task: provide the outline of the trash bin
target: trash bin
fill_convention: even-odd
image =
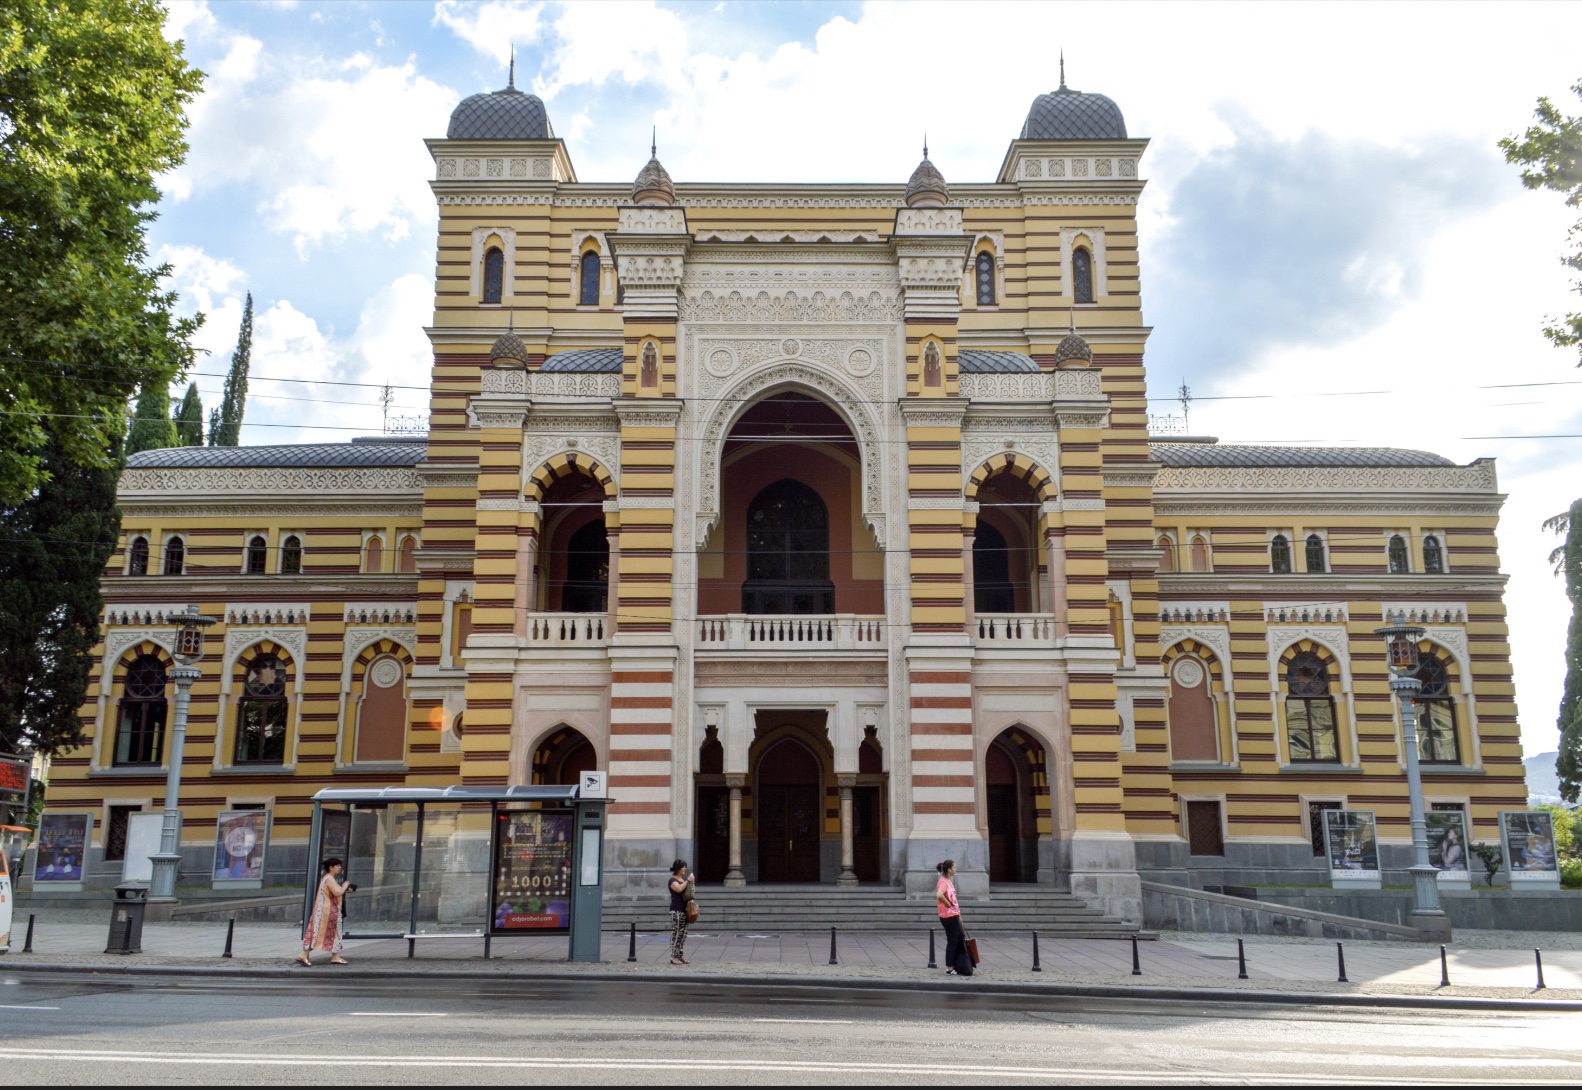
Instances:
[[[123,954],[141,953],[141,936],[147,903],[148,887],[139,883],[126,883],[116,887],[116,895],[113,906],[106,953]]]

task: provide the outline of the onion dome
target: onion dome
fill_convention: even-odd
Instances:
[[[909,207],[941,207],[947,204],[949,199],[948,188],[942,175],[929,159],[926,142],[923,151],[924,157],[910,178],[905,194],[905,204]]]
[[[1054,356],[1054,363],[1057,368],[1063,367],[1067,368],[1090,365],[1092,361],[1092,349],[1086,340],[1073,331],[1063,338],[1057,347]]]
[[[529,361],[525,343],[512,331],[508,330],[495,341],[490,351],[490,364],[497,366],[517,366],[526,367]]]
[[[1020,136],[1024,140],[1123,140],[1128,138],[1123,115],[1115,102],[1103,94],[1077,92],[1066,87],[1062,55],[1060,71],[1060,85],[1056,91],[1038,96],[1033,103]]]
[[[657,158],[657,145],[656,140],[651,147],[651,158],[632,183],[631,200],[633,204],[641,206],[671,207],[677,204],[675,190],[671,177]]]
[[[464,99],[451,114],[446,139],[463,140],[544,140],[555,138],[544,105],[539,98],[516,89],[514,85],[514,55],[507,87],[495,92],[477,94]]]

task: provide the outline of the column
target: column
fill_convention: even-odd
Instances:
[[[853,790],[855,783],[855,774],[839,774],[837,777],[840,805],[841,853],[841,868],[836,884],[840,886],[853,887],[859,884],[854,865],[854,817]]]
[[[976,638],[975,621],[975,575],[973,557],[976,518],[975,513],[969,510],[964,521],[968,524],[963,533],[962,561],[964,572],[964,595],[963,600],[968,638]],[[969,508],[977,506],[968,503]]]
[[[610,526],[612,519],[607,513],[607,537],[609,548],[607,606],[606,635],[613,635],[616,610],[619,592],[619,551],[620,533],[618,526]]]
[[[728,868],[723,885],[737,887],[746,885],[741,861],[742,833],[742,791],[746,777],[741,774],[730,774],[725,777],[729,790],[729,849]]]
[[[1064,541],[1052,532],[1047,539],[1047,545],[1049,557],[1049,582],[1051,590],[1050,612],[1053,614],[1056,639],[1068,636],[1066,571]]]
[[[527,636],[529,615],[536,610],[536,580],[535,576],[537,545],[537,536],[535,530],[531,536],[519,535],[520,541],[521,559],[516,576],[514,632],[519,636]]]

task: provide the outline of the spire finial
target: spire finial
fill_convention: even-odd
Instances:
[[[1059,66],[1060,74],[1060,80],[1059,89],[1063,90],[1067,90],[1064,68],[1063,47],[1060,52]]]
[[[510,58],[508,74],[508,89],[514,89],[514,44],[512,44],[510,52]]]
[[[657,125],[655,124],[652,131],[651,138],[651,158],[657,158]]]
[[[925,131],[923,142],[923,157],[926,161],[929,158],[928,145]]]

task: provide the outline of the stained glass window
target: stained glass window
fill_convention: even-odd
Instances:
[[[1334,706],[1326,664],[1312,652],[1302,652],[1294,656],[1287,668],[1287,691],[1286,712],[1289,748],[1292,762],[1339,761],[1339,751]]]
[[[600,260],[597,252],[591,251],[583,254],[580,262],[579,305],[598,305],[600,298]]]
[[[500,303],[502,299],[504,274],[504,254],[499,248],[489,248],[484,257],[482,303]]]
[[[302,557],[303,553],[301,539],[294,534],[286,537],[282,545],[281,558],[281,574],[300,574],[302,569]]]
[[[1443,660],[1431,655],[1424,655],[1416,675],[1421,687],[1416,698],[1419,759],[1424,763],[1459,764],[1460,758],[1453,699],[1450,693],[1448,673]]]
[[[1325,551],[1323,539],[1317,534],[1311,534],[1306,538],[1305,547],[1306,568],[1309,573],[1324,573],[1326,569]]]
[[[767,486],[754,497],[747,512],[747,579],[743,586],[743,612],[751,614],[830,614],[834,612],[834,588],[829,576],[829,520],[826,505],[814,490],[798,481],[786,479]]]
[[[1410,569],[1409,556],[1405,540],[1401,535],[1392,535],[1388,545],[1388,565],[1390,574],[1400,574],[1409,573]]]
[[[166,674],[164,665],[155,655],[144,655],[136,659],[127,670],[121,702],[113,763],[117,765],[156,765],[161,762],[163,739],[168,709],[168,704],[165,696]]]
[[[994,305],[996,301],[995,292],[995,272],[993,254],[984,251],[977,256],[975,274],[977,303],[981,306]]]
[[[265,539],[261,536],[255,536],[250,539],[246,551],[245,566],[247,575],[261,575],[266,573],[267,567],[267,545]]]
[[[1073,293],[1076,303],[1094,303],[1092,256],[1086,249],[1078,248],[1073,252],[1072,259]]]
[[[1423,548],[1425,572],[1433,574],[1442,574],[1444,570],[1444,554],[1442,545],[1437,536],[1429,535],[1424,539]]]
[[[1292,570],[1292,556],[1289,542],[1285,535],[1277,535],[1272,539],[1270,548],[1271,566],[1271,571],[1276,574],[1290,574]]]
[[[243,695],[239,705],[236,750],[236,763],[282,763],[284,759],[289,704],[286,694],[286,671],[278,657],[268,653],[256,656],[247,669]]]

